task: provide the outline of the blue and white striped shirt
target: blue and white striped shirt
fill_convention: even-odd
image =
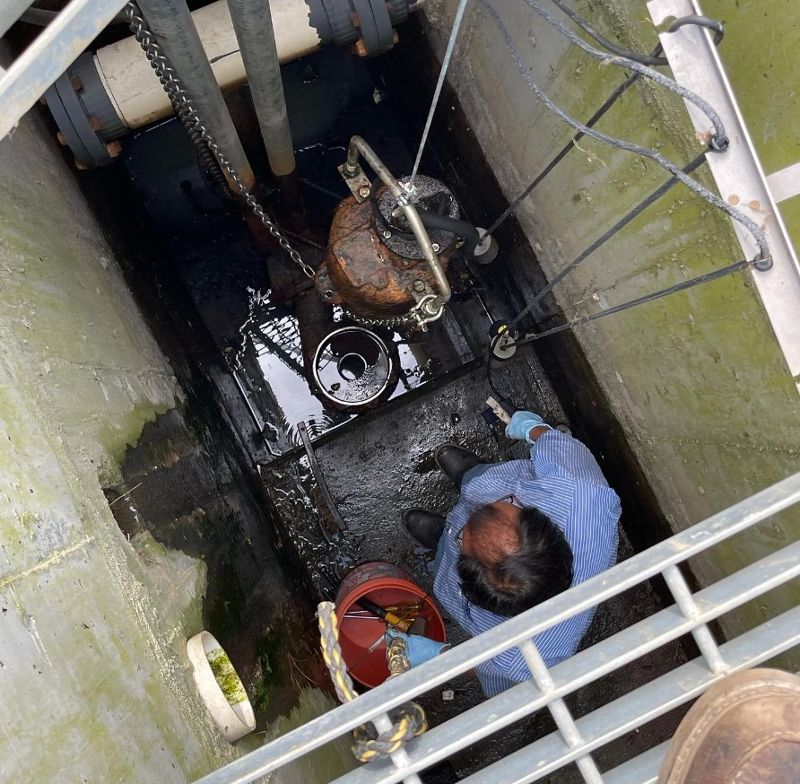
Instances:
[[[618,522],[621,510],[618,496],[608,485],[595,459],[581,442],[552,428],[539,437],[532,447],[530,460],[514,460],[493,465],[464,484],[458,502],[449,514],[437,555],[438,566],[434,583],[434,594],[446,611],[465,631],[474,636],[507,619],[472,604],[462,596],[457,568],[460,551],[456,538],[476,506],[504,499],[513,494],[523,506],[535,507],[548,516],[562,531],[573,552],[573,587],[612,566],[616,562],[618,541]],[[535,636],[534,642],[548,667],[558,663],[575,652],[594,615],[594,609],[589,609]],[[515,647],[478,666],[477,673],[485,694],[492,696],[531,676],[519,648]]]

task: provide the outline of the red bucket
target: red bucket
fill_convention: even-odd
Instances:
[[[432,598],[421,588],[414,583],[402,568],[381,561],[371,561],[363,564],[353,569],[342,582],[336,595],[336,612],[339,622],[339,640],[344,660],[353,679],[370,688],[381,684],[389,675],[383,638],[387,625],[379,618],[365,617],[346,617],[348,612],[362,609],[356,605],[360,598],[366,598],[383,607],[421,602],[419,615],[425,622],[425,636],[440,642],[446,642],[446,633],[443,619]],[[372,652],[368,649],[379,640]]]

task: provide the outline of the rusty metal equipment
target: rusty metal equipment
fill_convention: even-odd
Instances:
[[[435,291],[437,283],[434,271],[420,249],[403,215],[392,217],[398,203],[385,188],[381,188],[360,203],[353,195],[340,204],[333,218],[326,257],[316,277],[317,290],[325,301],[342,306],[355,316],[364,319],[381,319],[406,315],[425,293]],[[422,194],[417,206],[446,210],[447,216],[458,218],[458,206],[453,196],[445,186],[432,178],[418,177],[418,186]],[[445,272],[450,258],[457,246],[457,236],[451,232],[436,230],[431,232],[431,241],[442,268]]]
[[[408,328],[426,330],[428,324],[440,318],[451,296],[451,289],[446,274],[446,264],[457,245],[458,236],[470,235],[471,250],[479,238],[475,228],[458,219],[459,208],[451,192],[434,178],[419,178],[421,186],[415,187],[407,177],[398,181],[362,136],[351,137],[346,159],[338,169],[353,195],[340,204],[333,218],[326,259],[315,277],[318,290],[325,301],[341,305],[354,319],[367,326],[397,329]],[[360,165],[362,158],[378,178],[372,183]],[[440,233],[434,242],[428,229]]]

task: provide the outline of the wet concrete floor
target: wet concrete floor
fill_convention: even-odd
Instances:
[[[418,506],[445,514],[457,500],[456,490],[434,465],[433,452],[438,445],[450,441],[464,445],[491,462],[525,456],[528,450],[485,423],[482,413],[488,391],[482,367],[476,368],[435,388],[421,391],[413,399],[345,428],[316,447],[316,454],[334,500],[350,530],[342,534],[333,534],[324,512],[317,509],[314,484],[304,456],[263,468],[262,476],[286,536],[290,537],[310,571],[321,598],[332,596],[339,581],[351,566],[367,560],[384,560],[404,567],[426,590],[432,590],[432,576],[427,568],[430,555],[407,535],[399,522],[402,508]],[[596,684],[580,690],[567,701],[578,716],[616,698],[686,660],[682,647],[676,643],[644,658]],[[551,424],[568,424],[534,354],[523,352],[497,372],[497,381],[532,409],[540,411]],[[460,777],[555,729],[548,715],[541,713],[483,741],[450,761]],[[638,587],[601,606],[584,642],[586,647],[662,608],[659,597],[649,586]],[[461,676],[422,699],[434,725],[479,703],[484,698],[476,680]],[[604,748],[595,755],[601,768],[609,769],[670,736],[680,716],[670,715]],[[576,769],[566,769],[549,780],[556,782],[582,781]],[[460,629],[448,621],[448,638],[455,642],[465,639]],[[623,533],[620,558],[633,553]],[[441,693],[452,689],[456,699],[444,700]]]
[[[267,293],[278,258],[266,258],[248,239],[238,214],[183,203],[173,192],[166,205],[155,174],[148,169],[138,173],[133,149],[129,169],[152,213],[174,216],[180,208],[187,212],[186,227],[173,223],[164,229],[174,266],[219,351],[236,360],[248,320],[259,327],[241,364],[243,394],[258,421],[264,458],[258,468],[270,510],[253,515],[265,528],[275,526],[278,543],[265,536],[265,548],[272,549],[290,548],[302,572],[298,582],[312,593],[293,619],[314,636],[313,604],[320,598],[332,598],[343,576],[358,562],[377,559],[401,565],[425,588],[432,589],[427,556],[400,527],[400,510],[419,505],[445,514],[456,500],[455,491],[434,466],[433,451],[441,442],[456,441],[492,461],[524,456],[526,450],[488,427],[481,414],[489,391],[483,368],[469,362],[470,352],[458,349],[456,361],[427,376],[376,412],[334,422],[320,416],[316,400],[304,390],[300,410],[286,412],[284,401],[296,403],[299,373],[290,366],[299,359],[293,342],[284,346],[282,363],[267,363],[257,341],[268,333],[269,302],[258,319],[252,322],[254,295]],[[332,162],[339,162],[351,131],[366,135],[396,172],[408,171],[410,160],[401,140],[389,131],[398,115],[387,101],[375,102],[371,86],[339,119],[323,141],[298,156],[301,161],[317,155],[316,146],[330,159],[300,172],[315,188],[329,191],[328,213],[343,194]],[[550,423],[569,425],[544,371],[532,352],[526,351],[496,371],[496,384],[519,404],[539,411]],[[600,682],[577,692],[567,702],[579,715],[617,697],[685,660],[683,649],[677,644],[660,650]],[[450,762],[460,777],[553,730],[553,723],[544,712],[474,746]],[[661,608],[659,594],[644,585],[601,607],[583,645],[589,645]],[[520,286],[517,265],[511,270],[509,260],[526,257],[510,244],[480,282],[490,311],[499,315],[512,308]],[[601,769],[608,769],[671,735],[678,718],[671,714],[595,753]],[[490,320],[481,300],[469,293],[448,308],[455,321],[448,335],[460,334],[472,355],[480,355]],[[477,682],[464,677],[423,698],[433,725],[482,701]],[[326,510],[292,426],[300,419],[309,421],[317,456],[338,509],[350,528],[340,534]],[[249,553],[234,552],[221,565],[214,590],[221,594],[228,583],[241,584],[246,595],[260,582]],[[242,531],[244,545],[250,537],[248,526],[219,527],[218,540],[197,544],[197,555],[213,555],[226,530]],[[262,658],[255,644],[267,629],[253,632],[241,663],[257,671]],[[193,532],[190,525],[176,528],[174,546],[189,547]],[[130,462],[129,487],[143,479],[145,463]],[[555,782],[580,781],[577,771],[567,769],[549,779]],[[300,650],[295,652],[306,673],[315,652]],[[631,532],[649,524],[630,515],[622,522]],[[267,614],[277,614],[274,595],[261,605]],[[269,570],[275,557],[269,552],[255,566]],[[447,633],[453,642],[462,639],[460,631],[450,623]],[[272,701],[274,707],[290,708],[290,695]],[[453,689],[455,700],[443,701],[441,691]],[[623,534],[621,558],[632,552]],[[294,385],[287,395],[279,377]],[[311,259],[315,247],[308,246],[303,253]],[[151,160],[146,149],[140,159]]]

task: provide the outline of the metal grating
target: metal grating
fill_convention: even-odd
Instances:
[[[541,708],[549,709],[560,729],[465,779],[473,784],[524,784],[538,780],[575,761],[586,781],[610,784],[643,784],[654,781],[666,744],[641,755],[614,770],[600,774],[591,756],[594,750],[700,695],[712,684],[731,672],[754,666],[800,644],[800,608],[794,608],[718,646],[707,627],[707,623],[800,575],[800,541],[790,545],[693,594],[679,571],[678,565],[800,501],[800,472],[748,498],[636,556],[412,670],[298,728],[199,780],[196,784],[244,784],[277,769],[340,736],[515,645],[521,645],[534,677],[434,728],[407,745],[403,757],[368,764],[336,780],[335,784],[391,784],[402,781]],[[530,637],[587,608],[596,605],[661,573],[675,598],[675,604],[602,641],[551,668],[545,667]],[[578,719],[572,718],[563,697],[687,633],[692,633],[703,655]]]

